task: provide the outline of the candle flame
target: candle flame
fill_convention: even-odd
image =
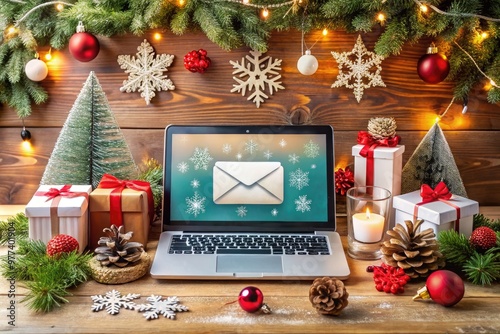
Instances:
[[[370,211],[368,207],[366,210],[366,218],[369,219],[370,217]]]

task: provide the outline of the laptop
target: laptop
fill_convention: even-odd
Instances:
[[[336,231],[335,209],[333,128],[329,126],[275,126],[263,125],[241,126],[196,126],[170,125],[165,129],[164,186],[162,229],[150,273],[154,279],[239,279],[306,280],[326,276],[347,279],[350,272],[340,238]]]

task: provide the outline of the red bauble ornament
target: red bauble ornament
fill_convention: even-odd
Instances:
[[[267,304],[263,303],[264,296],[262,292],[259,288],[253,286],[249,286],[243,289],[242,289],[238,297],[238,302],[242,309],[250,313],[253,313],[261,309],[262,309],[264,313],[270,313],[270,309]]]
[[[207,55],[207,51],[203,49],[199,49],[198,51],[194,50],[188,53],[184,57],[184,65],[186,69],[194,73],[196,72],[203,73],[207,70],[211,63],[210,59]]]
[[[100,50],[100,45],[98,40],[95,36],[91,34],[86,32],[82,22],[79,23],[76,30],[77,32],[70,38],[69,43],[69,50],[73,57],[78,60],[82,62],[87,62],[93,60],[98,54]]]
[[[453,306],[463,298],[465,289],[463,281],[456,273],[446,270],[438,270],[429,275],[426,281],[426,286],[418,290],[418,294],[412,298],[415,300],[419,298],[426,299],[430,298],[437,303],[447,307]]]
[[[442,54],[438,53],[438,49],[432,44],[428,49],[426,54],[421,57],[418,62],[417,67],[417,72],[420,78],[425,82],[431,84],[436,84],[442,82],[446,78],[448,74],[450,69],[450,65],[448,60],[446,56]]]

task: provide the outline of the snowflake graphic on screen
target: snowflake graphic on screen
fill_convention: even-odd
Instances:
[[[264,154],[264,156],[268,161],[273,155],[273,154],[270,150],[266,150],[263,154]]]
[[[176,312],[184,312],[189,310],[187,306],[181,305],[179,303],[179,299],[175,296],[162,299],[164,297],[157,295],[152,295],[146,299],[150,304],[140,304],[135,307],[136,310],[140,312],[144,312],[143,315],[147,320],[156,319],[158,318],[160,314],[166,318],[174,320],[176,317]]]
[[[307,157],[312,158],[319,156],[319,149],[320,149],[319,145],[314,142],[315,141],[311,140],[309,142],[304,145],[304,153]]]
[[[285,147],[287,146],[287,143],[285,139],[281,139],[279,143],[280,147],[284,148]]]
[[[121,308],[130,309],[134,309],[135,304],[132,300],[139,298],[141,294],[128,294],[122,297],[120,292],[116,290],[108,291],[105,296],[97,295],[91,296],[91,298],[94,303],[91,308],[92,311],[96,312],[100,311],[105,308],[108,313],[113,315],[118,314]]]
[[[239,152],[235,155],[235,158],[239,161],[242,159],[243,155]]]
[[[186,213],[194,215],[194,217],[196,217],[200,214],[205,212],[205,205],[206,197],[202,197],[196,190],[194,194],[192,197],[186,197],[186,202],[187,206]]]
[[[245,151],[247,151],[251,154],[254,154],[258,149],[258,143],[257,143],[252,139],[249,140],[249,141],[245,143]]]
[[[272,210],[271,211],[271,215],[275,217],[278,215],[279,211],[275,208]]]
[[[381,77],[381,73],[382,69],[381,64],[385,57],[380,56],[373,52],[368,51],[365,46],[360,35],[358,35],[357,41],[352,51],[340,53],[336,52],[331,52],[332,55],[338,63],[339,71],[336,81],[332,84],[331,88],[341,87],[344,86],[349,89],[353,89],[354,95],[359,104],[365,89],[372,87],[379,86],[386,87],[386,86]],[[348,71],[344,72],[344,68]]]
[[[241,206],[236,209],[236,212],[239,217],[243,217],[246,216],[247,212],[247,210],[245,206]]]
[[[299,162],[300,160],[300,156],[299,156],[295,154],[291,154],[287,157],[290,158],[287,160],[293,164],[295,164]]]
[[[189,165],[185,162],[181,162],[177,164],[177,167],[178,171],[184,174],[185,173],[189,170]]]
[[[299,168],[295,171],[290,173],[290,186],[296,188],[300,190],[305,187],[308,186],[309,178],[308,176],[309,172],[304,172]]]
[[[307,197],[307,195],[302,195],[304,196],[299,196],[299,198],[294,201],[294,202],[296,206],[296,210],[297,212],[301,212],[303,213],[307,211],[310,211],[311,207],[312,200],[308,200]]]
[[[240,63],[236,61],[230,61],[230,64],[233,65],[233,75],[239,75],[232,78],[238,83],[233,85],[230,93],[239,92],[244,97],[247,91],[254,91],[247,99],[252,101],[259,108],[261,103],[270,97],[265,92],[266,84],[270,95],[279,89],[285,89],[278,80],[282,77],[277,70],[281,70],[281,64],[282,60],[278,59],[273,60],[269,55],[261,58],[262,52],[253,50],[249,52],[252,56],[247,55],[243,58]],[[239,79],[246,77],[246,80]],[[246,59],[248,62],[244,63]]]
[[[198,147],[196,147],[193,154],[189,159],[194,165],[195,170],[204,169],[202,170],[207,170],[210,162],[210,161],[214,159],[210,156],[208,148],[204,148],[202,149]]]
[[[195,189],[197,189],[200,185],[200,181],[196,179],[193,179],[190,183],[192,188]]]
[[[145,39],[137,49],[136,57],[128,55],[118,55],[118,63],[121,69],[124,69],[129,75],[127,80],[123,81],[123,85],[119,91],[128,93],[137,91],[141,92],[141,96],[145,99],[147,105],[149,105],[151,100],[155,95],[155,91],[161,91],[174,90],[175,86],[171,80],[167,78],[167,76],[162,73],[168,71],[168,68],[172,63],[175,56],[166,54],[154,55],[154,50],[147,40]]]
[[[223,153],[228,154],[232,151],[232,147],[231,144],[225,143],[227,144],[223,144],[222,151]]]

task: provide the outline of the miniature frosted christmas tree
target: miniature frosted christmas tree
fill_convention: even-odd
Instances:
[[[60,133],[41,180],[41,184],[57,185],[62,184],[90,184],[96,188],[104,173],[109,173],[121,179],[132,179],[137,177],[139,171],[128,146],[112,112],[105,94],[94,72],[90,73],[70,112]]]
[[[412,155],[407,162],[402,171],[402,176],[401,193],[408,193],[420,189],[422,184],[427,184],[433,188],[441,181],[445,182],[448,188],[452,193],[463,197],[467,197],[466,190],[460,175],[459,170],[455,162],[453,155],[442,130],[437,122],[428,132],[417,147]]]

